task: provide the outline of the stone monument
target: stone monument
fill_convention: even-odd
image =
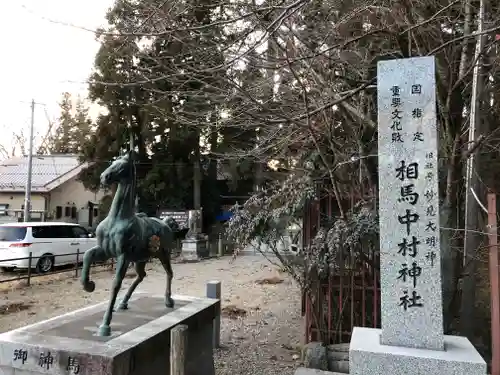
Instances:
[[[418,57],[378,62],[377,72],[378,88],[378,136],[381,302],[381,330],[355,327],[351,339],[349,357],[351,375],[431,375],[435,374],[446,375],[459,374],[486,375],[486,363],[466,337],[443,335],[443,326],[439,212],[435,65],[434,57]]]
[[[186,259],[193,259],[193,260],[205,258],[209,257],[209,250],[206,245],[206,236],[202,232],[202,210],[201,209],[197,210],[192,210],[188,211],[188,222],[189,230],[185,238],[182,242],[182,256]]]
[[[185,375],[215,375],[213,354],[214,338],[214,323],[220,315],[220,299],[174,296],[175,306],[166,310],[163,296],[157,296],[144,293],[136,293],[131,297],[131,310],[115,312],[113,323],[115,328],[110,336],[99,335],[99,325],[103,314],[107,307],[107,301],[32,325],[0,334],[0,375],[30,375],[43,374],[68,375],[169,375],[171,356],[175,363],[176,359],[172,354],[171,335],[176,326],[185,326],[187,331],[187,345],[183,350],[184,357],[183,362]]]

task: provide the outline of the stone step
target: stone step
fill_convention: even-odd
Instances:
[[[329,361],[348,361],[349,359],[349,353],[347,352],[343,352],[331,351],[329,348],[328,353]]]
[[[349,360],[333,360],[330,355],[330,353],[329,352],[328,363],[328,369],[334,372],[339,373],[348,374],[349,372]]]
[[[295,371],[295,375],[346,375],[341,373],[335,372],[326,371],[315,369],[313,369],[301,367]]]
[[[325,346],[320,342],[312,342],[305,345],[303,349],[303,364],[304,368],[315,369],[321,369],[333,372],[347,374],[349,373],[349,344],[336,344]]]
[[[328,345],[328,349],[331,351],[348,353],[349,351],[350,343],[342,343],[338,344],[332,344]]]

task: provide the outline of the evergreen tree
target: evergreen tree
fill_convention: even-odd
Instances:
[[[192,11],[162,13],[162,19],[158,20],[149,13],[151,9],[164,7],[164,2],[156,0],[131,4],[127,1],[117,1],[106,16],[111,28],[101,36],[101,47],[95,58],[95,73],[91,76],[90,98],[106,108],[109,112],[98,119],[95,133],[85,147],[83,160],[98,162],[81,176],[87,186],[97,186],[99,173],[107,166],[107,161],[129,148],[129,138],[132,134],[137,154],[138,193],[140,210],[154,213],[157,205],[188,208],[193,206],[193,164],[206,149],[199,145],[216,127],[222,105],[226,99],[224,94],[214,89],[225,73],[224,69],[208,72],[212,66],[222,65],[224,58],[219,47],[223,44],[221,29],[207,27],[207,31],[196,31],[196,27],[213,22],[217,9],[206,1],[185,0],[185,5]],[[168,23],[180,30],[150,38],[150,46],[140,48],[141,36],[134,36],[131,30],[140,29],[153,32],[157,22]],[[216,179],[216,173],[211,173],[212,178]],[[180,31],[190,28],[194,31]],[[201,203],[204,208],[209,205]]]
[[[73,141],[77,141],[76,148],[79,154],[82,152],[84,144],[89,141],[93,130],[93,126],[92,121],[89,116],[89,110],[84,101],[81,97],[78,97],[75,107],[75,113],[73,118],[74,126],[72,131],[72,135]]]
[[[55,134],[49,147],[49,151],[52,153],[74,153],[74,145],[71,138],[72,126],[73,128],[74,124],[72,113],[72,100],[71,95],[67,92],[62,94],[62,99],[59,105],[60,105],[61,113],[58,119],[58,124],[55,130]]]
[[[72,97],[68,92],[64,93],[60,104],[61,112],[56,129],[48,148],[51,153],[81,154],[83,150],[83,146],[90,138],[92,130],[92,123],[88,115],[88,108],[86,108],[81,98],[78,98],[75,106],[73,106]]]

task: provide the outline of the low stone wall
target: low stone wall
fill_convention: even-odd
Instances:
[[[305,368],[348,374],[349,372],[349,343],[341,344],[336,344],[325,346],[319,342],[312,342],[305,345],[303,349],[303,363]]]

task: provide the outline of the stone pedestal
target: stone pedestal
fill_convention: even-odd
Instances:
[[[201,238],[188,238],[182,241],[182,250],[181,254],[184,259],[189,260],[198,260],[210,257],[209,250],[206,246],[206,240]]]
[[[63,375],[164,375],[170,372],[170,330],[181,323],[188,327],[188,345],[186,355],[186,375],[214,375],[213,348],[213,322],[220,307],[220,300],[196,298],[184,296],[173,296],[176,305],[173,309],[165,308],[164,296],[152,296],[147,294],[135,293],[129,304],[129,310],[114,312],[112,323],[112,335],[108,337],[96,336],[97,330],[108,302],[106,302],[12,331],[0,335],[0,375],[50,374]]]
[[[381,345],[381,330],[377,329],[356,327],[353,331],[350,346],[350,358],[349,371],[350,375],[404,375],[408,374],[417,375],[456,375],[460,374],[469,375],[485,375],[487,371],[486,363],[467,338],[461,337],[444,335],[444,350],[433,350]]]

